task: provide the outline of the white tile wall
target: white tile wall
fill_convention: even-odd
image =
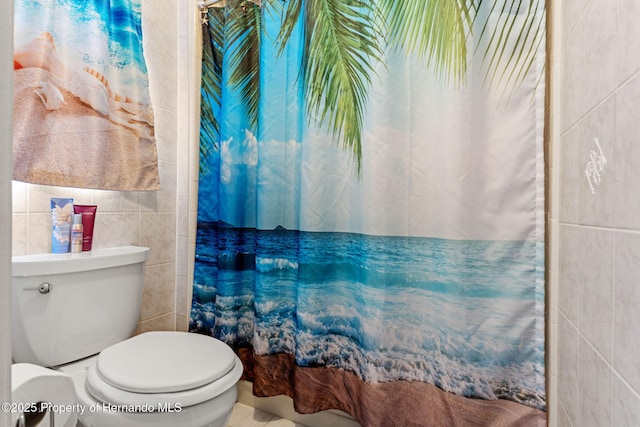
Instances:
[[[566,38],[562,48],[562,77],[563,81],[562,104],[562,132],[566,131],[585,115],[589,111],[594,108],[615,90],[618,84],[617,73],[616,26],[617,8],[620,2],[612,2],[605,0],[594,0],[587,2],[579,1],[577,5],[569,8],[562,16],[562,31],[574,29],[566,32]],[[579,8],[583,4],[581,15]],[[560,2],[566,4],[575,2]]]
[[[577,362],[578,382],[578,404],[577,406],[578,410],[576,424],[578,426],[611,426],[611,380],[612,372],[609,366],[597,351],[584,337],[580,337],[578,344],[578,358]]]
[[[176,311],[175,330],[187,331],[188,327],[191,299],[196,228],[198,163],[199,159],[198,149],[199,141],[199,112],[200,64],[199,51],[196,47],[199,37],[196,32],[200,25],[198,18],[199,14],[197,8],[188,6],[179,8],[177,37],[179,46],[178,93],[178,152],[177,156],[178,166],[177,182],[178,188],[177,261]]]
[[[560,25],[552,27],[552,52],[554,76],[561,88],[551,100],[554,121],[551,125],[552,150],[559,153],[556,173],[552,170],[552,182],[557,175],[557,192],[552,189],[551,199],[558,200],[557,225],[557,314],[548,316],[557,320],[557,351],[550,354],[549,358],[557,360],[557,407],[550,426],[640,426],[640,338],[636,326],[640,321],[640,177],[637,171],[640,165],[640,56],[636,53],[640,45],[640,1],[575,0],[548,3],[550,12]],[[601,172],[601,180],[592,193],[585,170],[592,151],[599,151],[594,142],[597,138],[607,162]]]
[[[557,354],[558,362],[558,375],[557,390],[558,400],[562,408],[568,419],[576,420],[578,411],[577,406],[578,401],[576,397],[578,388],[577,362],[578,354],[578,335],[577,328],[565,316],[561,314],[559,319],[558,328],[558,350]],[[562,281],[559,285],[562,286]]]
[[[12,114],[13,68],[12,64],[13,54],[13,2],[7,2],[3,7],[3,12],[0,16],[0,93],[4,94],[0,98],[0,402],[9,402],[11,398],[11,332],[10,324],[11,300],[10,274],[11,268],[11,212],[9,208],[12,202],[11,172],[12,168],[12,135],[11,126]],[[6,411],[0,411],[0,425],[5,426],[10,424],[10,413]],[[18,197],[13,200],[19,205],[25,203],[24,197]]]
[[[613,332],[613,347],[614,355],[612,363],[613,367],[637,394],[640,389],[640,336],[635,326],[640,324],[640,285],[640,235],[623,231],[615,233],[616,246],[615,250],[616,256],[615,260],[616,282],[614,301],[616,307]]]
[[[620,377],[614,374],[612,380],[612,386],[613,390],[612,397],[612,426],[630,426],[637,425],[640,418],[640,407],[637,403],[640,396]]]
[[[612,168],[615,172],[615,206],[614,225],[618,228],[640,230],[640,200],[638,196],[640,189],[640,181],[638,177],[638,165],[640,165],[640,145],[637,138],[640,134],[640,122],[638,118],[640,114],[640,79],[637,74],[615,93],[615,106],[616,150],[612,159]]]

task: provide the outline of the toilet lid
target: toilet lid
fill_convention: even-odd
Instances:
[[[120,390],[137,393],[170,393],[197,388],[215,381],[227,374],[234,367],[236,360],[235,354],[228,345],[212,337],[191,333],[162,331],[164,332],[147,332],[110,346],[99,354],[96,364],[96,373],[106,383]]]
[[[148,412],[165,408],[184,408],[208,401],[228,392],[235,387],[243,372],[242,363],[238,357],[234,355],[235,363],[231,371],[217,380],[203,386],[177,392],[155,393],[137,393],[119,389],[107,383],[98,375],[95,362],[88,369],[85,384],[88,393],[99,401],[112,405],[125,405],[127,411],[142,412]]]

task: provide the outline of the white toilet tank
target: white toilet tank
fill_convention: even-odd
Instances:
[[[48,367],[64,364],[98,353],[106,347],[131,337],[135,332],[139,316],[144,280],[144,269],[149,249],[144,247],[127,246],[114,248],[102,249],[76,254],[45,254],[12,257],[12,284],[13,362],[26,362]]]

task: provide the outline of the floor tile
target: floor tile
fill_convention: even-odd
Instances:
[[[266,427],[307,427],[302,424],[286,419],[282,418],[276,417],[273,420],[269,421]]]
[[[272,414],[262,411],[241,403],[235,403],[232,414],[227,427],[266,427],[269,422],[270,421],[275,418]]]

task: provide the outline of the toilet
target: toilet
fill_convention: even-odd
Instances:
[[[165,331],[149,332],[134,336],[139,316],[148,248],[130,246],[118,248],[99,249],[79,254],[44,254],[12,257],[13,363],[25,362],[51,368],[70,376],[76,389],[79,426],[94,427],[148,426],[221,427],[226,425],[237,397],[237,383],[243,372],[242,363],[230,347],[221,341],[207,336],[183,332]]]

